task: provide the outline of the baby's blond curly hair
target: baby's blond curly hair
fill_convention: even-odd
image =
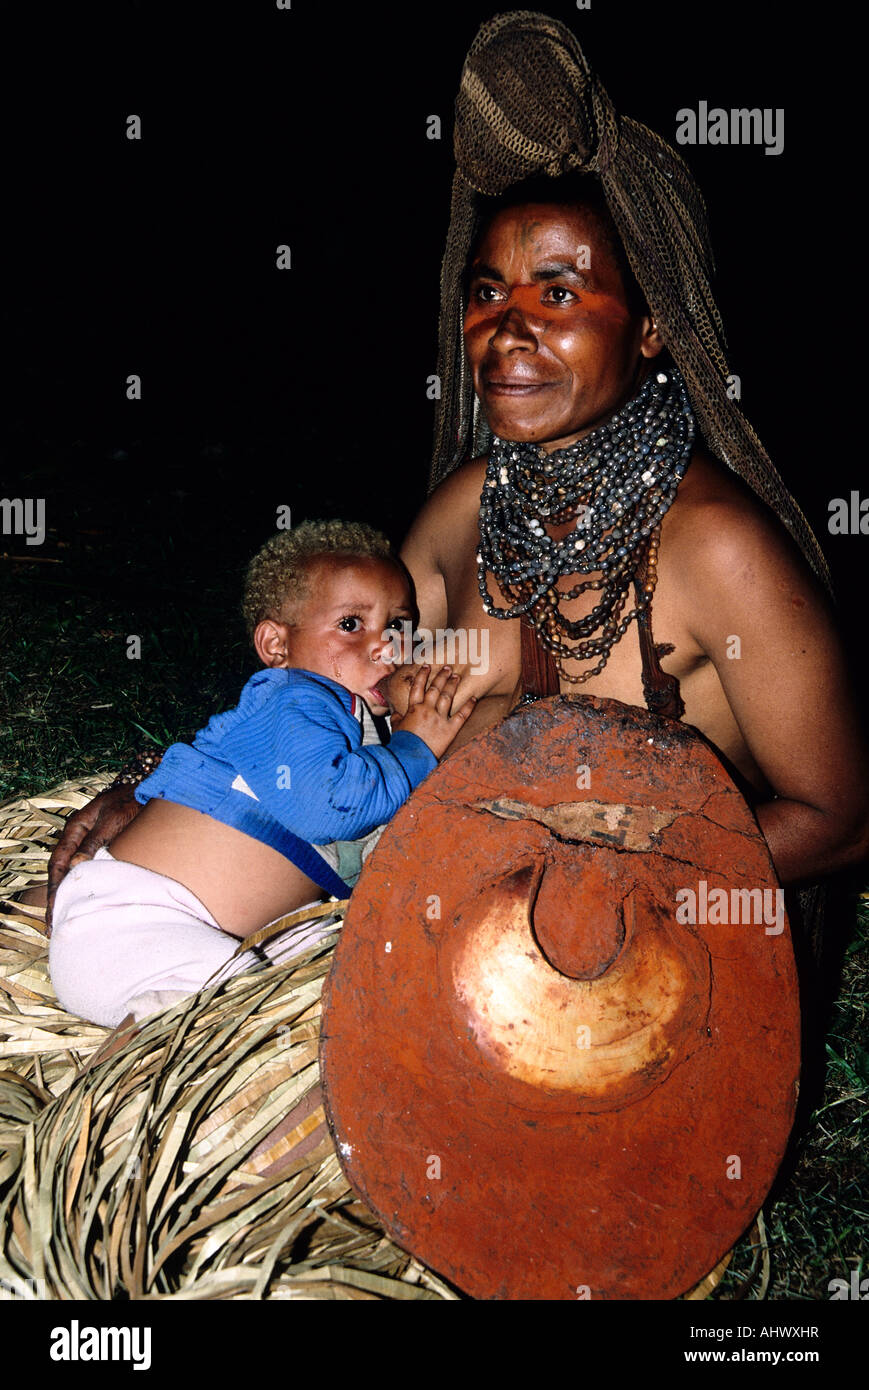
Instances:
[[[248,635],[251,639],[258,624],[268,618],[278,619],[288,600],[292,603],[308,596],[307,572],[312,561],[321,557],[335,555],[368,557],[399,563],[387,538],[367,523],[338,520],[309,520],[291,529],[278,532],[267,541],[252,559],[247,569],[242,609]]]

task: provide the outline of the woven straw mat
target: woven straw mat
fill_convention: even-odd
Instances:
[[[336,1157],[322,1110],[318,1062],[320,996],[336,933],[288,966],[258,966],[131,1027],[107,1030],[62,1011],[49,981],[44,912],[9,899],[46,881],[48,856],[67,815],[85,805],[110,779],[102,774],[0,805],[0,1290],[7,1297],[66,1299],[454,1299],[458,1296],[424,1266],[393,1244],[348,1186]]]

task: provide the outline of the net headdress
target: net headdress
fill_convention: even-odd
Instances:
[[[742,477],[787,527],[819,578],[829,587],[829,570],[815,535],[736,401],[728,397],[728,367],[723,326],[709,283],[714,267],[703,197],[683,160],[667,142],[637,120],[617,115],[604,88],[588,66],[577,39],[560,21],[536,12],[516,11],[494,17],[481,27],[466,57],[456,102],[455,151],[457,167],[453,182],[450,226],[442,268],[438,369],[441,383],[431,480],[432,488],[462,460],[487,453],[492,436],[475,395],[464,353],[462,329],[464,272],[483,215],[478,194],[493,198],[528,177],[596,174],[631,268],[644,294],[664,343],[683,376],[699,427],[711,452]]]

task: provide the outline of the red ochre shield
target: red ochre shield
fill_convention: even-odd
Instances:
[[[560,695],[521,709],[450,757],[423,782],[389,825],[354,890],[324,997],[321,1061],[329,1122],[347,1179],[400,1244],[473,1297],[493,1299],[666,1299],[685,1293],[707,1274],[749,1226],[776,1176],[793,1121],[799,1073],[798,990],[789,930],[769,852],[749,807],[709,745],[693,729],[612,700]]]

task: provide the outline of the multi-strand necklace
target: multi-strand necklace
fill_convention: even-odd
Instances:
[[[602,425],[574,444],[548,454],[538,445],[493,440],[481,500],[479,522],[481,545],[477,556],[480,597],[487,614],[507,619],[526,614],[565,678],[576,685],[599,673],[630,622],[647,607],[655,588],[660,521],[671,504],[690,459],[696,426],[684,381],[675,367],[649,375],[638,394]],[[587,590],[601,590],[600,600],[588,615],[572,623],[559,612],[559,605]],[[648,560],[636,607],[621,618],[629,588],[646,551]],[[492,572],[511,606],[499,610],[487,590],[486,571]],[[576,518],[576,527],[558,541],[544,530],[544,520],[559,524]],[[586,661],[596,656],[597,664],[576,677],[563,671],[565,660]],[[578,574],[595,575],[563,593],[556,587],[559,577]]]

